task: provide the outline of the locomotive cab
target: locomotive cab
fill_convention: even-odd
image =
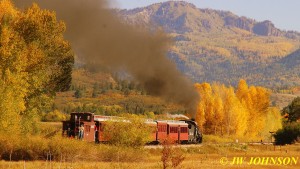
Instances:
[[[198,126],[196,122],[191,120],[181,120],[184,121],[188,124],[188,142],[191,143],[202,143],[202,135],[199,130]]]

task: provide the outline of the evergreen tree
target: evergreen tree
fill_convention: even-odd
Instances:
[[[291,103],[282,110],[282,114],[285,115],[286,113],[288,121],[289,122],[294,122],[300,119],[300,97],[296,97]]]

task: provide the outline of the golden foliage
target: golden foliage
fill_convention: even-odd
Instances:
[[[109,139],[110,144],[112,144],[118,147],[132,147],[139,148],[145,145],[150,139],[150,133],[152,133],[153,128],[146,124],[143,119],[138,116],[134,115],[125,115],[124,118],[116,119],[117,120],[107,121],[104,125],[104,137]]]
[[[21,127],[23,132],[29,132],[37,120],[39,112],[47,106],[52,93],[58,90],[64,90],[70,86],[72,65],[74,61],[72,52],[69,43],[63,39],[63,34],[65,27],[64,23],[57,21],[55,13],[46,10],[42,10],[36,5],[34,5],[23,12],[17,10],[9,0],[2,0],[0,3],[0,93],[0,127],[5,129],[7,125],[12,126],[18,133]]]
[[[226,87],[222,85],[215,84],[211,87],[209,83],[198,84],[194,84],[201,97],[198,107],[196,117],[197,122],[204,133],[209,134],[213,134],[242,136],[246,135],[250,138],[263,138],[268,136],[268,131],[273,131],[281,127],[281,117],[278,109],[270,106],[269,91],[262,87],[250,86],[249,88],[246,81],[242,79],[239,84],[236,92],[233,87]]]
[[[1,1],[0,2],[0,20],[3,20],[3,17],[7,16],[12,17],[13,17],[17,16],[18,12],[13,6],[13,5],[10,0],[3,0]]]

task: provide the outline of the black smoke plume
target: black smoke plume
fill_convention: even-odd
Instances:
[[[186,107],[191,114],[195,113],[195,109],[198,99],[198,95],[194,88],[192,83],[177,70],[175,64],[166,57],[167,51],[170,46],[170,40],[162,31],[151,31],[135,27],[135,26],[124,24],[112,10],[107,7],[107,2],[103,0],[25,0],[14,0],[15,4],[21,8],[29,7],[32,2],[36,2],[40,7],[56,11],[58,18],[66,22],[67,29],[66,38],[70,41],[73,48],[77,55],[84,59],[88,67],[96,71],[105,67],[113,71],[124,70],[130,74],[137,82],[144,86],[147,92],[152,95],[161,97],[166,100],[180,104]]]

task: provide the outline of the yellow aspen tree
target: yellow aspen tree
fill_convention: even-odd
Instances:
[[[70,45],[64,38],[63,34],[66,29],[65,22],[57,21],[55,12],[40,9],[37,4],[33,4],[32,6],[20,14],[15,23],[14,26],[15,31],[19,33],[24,39],[29,48],[28,58],[32,65],[28,67],[27,71],[33,75],[39,72],[43,72],[44,76],[47,76],[43,80],[47,79],[47,81],[43,81],[44,86],[41,87],[46,88],[49,92],[58,91],[63,91],[68,89],[70,85],[72,68],[74,61],[74,55],[71,49]],[[35,70],[39,70],[38,72]]]
[[[2,18],[6,16],[7,17],[16,17],[18,13],[18,12],[14,7],[10,0],[1,0],[0,3],[0,20],[4,19]]]
[[[9,124],[14,127],[22,126],[24,132],[29,131],[38,119],[38,112],[42,111],[50,101],[55,92],[67,90],[70,85],[71,79],[71,74],[74,61],[73,53],[68,42],[64,40],[63,34],[66,28],[63,22],[57,22],[55,13],[40,9],[37,5],[34,5],[23,12],[18,11],[9,0],[2,0],[0,3],[0,89],[1,93],[0,100],[0,119],[13,119],[8,123],[3,120],[2,126]]]
[[[38,121],[42,111],[48,111],[51,106],[53,96],[55,92],[68,90],[70,86],[72,69],[74,62],[74,55],[68,42],[64,38],[63,33],[65,32],[66,28],[65,24],[61,21],[57,21],[55,12],[41,9],[35,4],[24,11],[19,13],[12,25],[14,29],[25,41],[27,50],[25,58],[27,59],[28,65],[24,71],[28,73],[27,80],[29,85],[28,88],[28,94],[26,98],[26,109],[23,113],[22,118],[23,118],[22,122],[24,131],[31,132],[30,130],[37,128],[34,122]]]
[[[220,133],[221,135],[223,134],[224,122],[224,111],[223,102],[220,96],[218,95],[216,95],[214,101],[214,105],[215,109],[213,125],[214,127],[214,134]]]
[[[238,101],[238,99],[236,100],[235,111],[236,116],[235,120],[236,118],[235,129],[235,134],[238,136],[244,136],[244,135],[246,132],[248,125],[247,123],[249,118],[249,113],[245,107]]]
[[[268,95],[266,90],[260,87],[251,86],[249,89],[249,100],[253,101],[251,102],[252,105],[248,107],[248,109],[250,113],[250,117],[248,123],[248,135],[253,138],[258,137],[256,138],[261,137],[263,128],[265,127],[266,111],[267,110],[265,106],[266,106],[267,102],[269,102]]]
[[[266,88],[260,87],[256,87],[256,92],[257,90],[256,95],[256,108],[260,113],[265,114],[267,112],[268,108],[270,105],[270,93]]]
[[[225,121],[225,128],[227,135],[229,135],[233,134],[234,130],[235,130],[234,125],[235,127],[235,118],[236,114],[234,106],[235,102],[234,96],[235,97],[234,91],[232,87],[231,87],[227,89],[226,88],[226,93],[224,103],[224,111],[225,117],[224,115]]]
[[[227,126],[228,124],[227,133],[231,135],[243,136],[247,128],[247,121],[249,116],[248,113],[239,100],[235,95],[233,87],[229,87],[229,88],[227,91],[226,103],[225,104],[226,108],[225,115],[227,118]]]
[[[282,128],[282,119],[281,114],[279,109],[275,107],[271,107],[269,108],[268,108],[265,122],[265,126],[263,130],[262,134],[264,137],[265,138],[269,138],[270,136],[270,132],[272,132],[277,131],[277,130]]]
[[[215,108],[213,109],[215,110],[214,115],[214,123],[213,121],[214,129],[214,133],[216,134],[218,133],[222,135],[224,134],[224,128],[225,124],[224,117],[225,116],[224,111],[224,100],[226,88],[224,84],[221,84],[213,83],[212,86],[214,100],[214,104],[213,102]]]
[[[203,127],[206,121],[205,116],[205,109],[203,104],[200,100],[200,102],[197,107],[197,111],[196,113],[195,120],[197,123],[201,131],[202,130],[204,133],[205,131],[204,127]]]
[[[202,131],[204,131],[204,128],[203,127],[206,121],[205,117],[206,112],[205,107],[205,97],[204,93],[205,93],[203,89],[203,85],[202,85],[198,83],[197,82],[194,86],[199,94],[201,99],[200,100],[197,106],[197,109],[195,119],[199,126]]]
[[[213,133],[215,118],[215,112],[214,101],[214,97],[211,95],[206,95],[204,101],[205,99],[205,117],[206,121],[205,126],[206,130],[209,134]],[[211,94],[213,93],[208,93]]]
[[[202,84],[198,84],[196,87],[198,91],[201,98],[200,104],[201,110],[200,108],[200,112],[203,111],[202,113],[202,115],[204,111],[204,116],[205,122],[204,124],[202,120],[201,123],[203,123],[203,127],[205,130],[205,132],[209,134],[213,132],[213,128],[214,114],[214,104],[213,106],[214,99],[211,86],[209,83],[204,83]]]
[[[245,98],[248,92],[248,86],[247,82],[243,79],[242,78],[239,82],[236,93],[236,95],[239,99],[240,101]]]
[[[20,130],[20,113],[26,109],[25,104],[24,97],[28,94],[27,86],[28,88],[27,78],[27,74],[24,70],[26,66],[26,59],[23,58],[25,51],[24,43],[20,37],[7,25],[1,23],[0,28],[0,94],[0,127],[2,128],[2,132],[18,134]]]

